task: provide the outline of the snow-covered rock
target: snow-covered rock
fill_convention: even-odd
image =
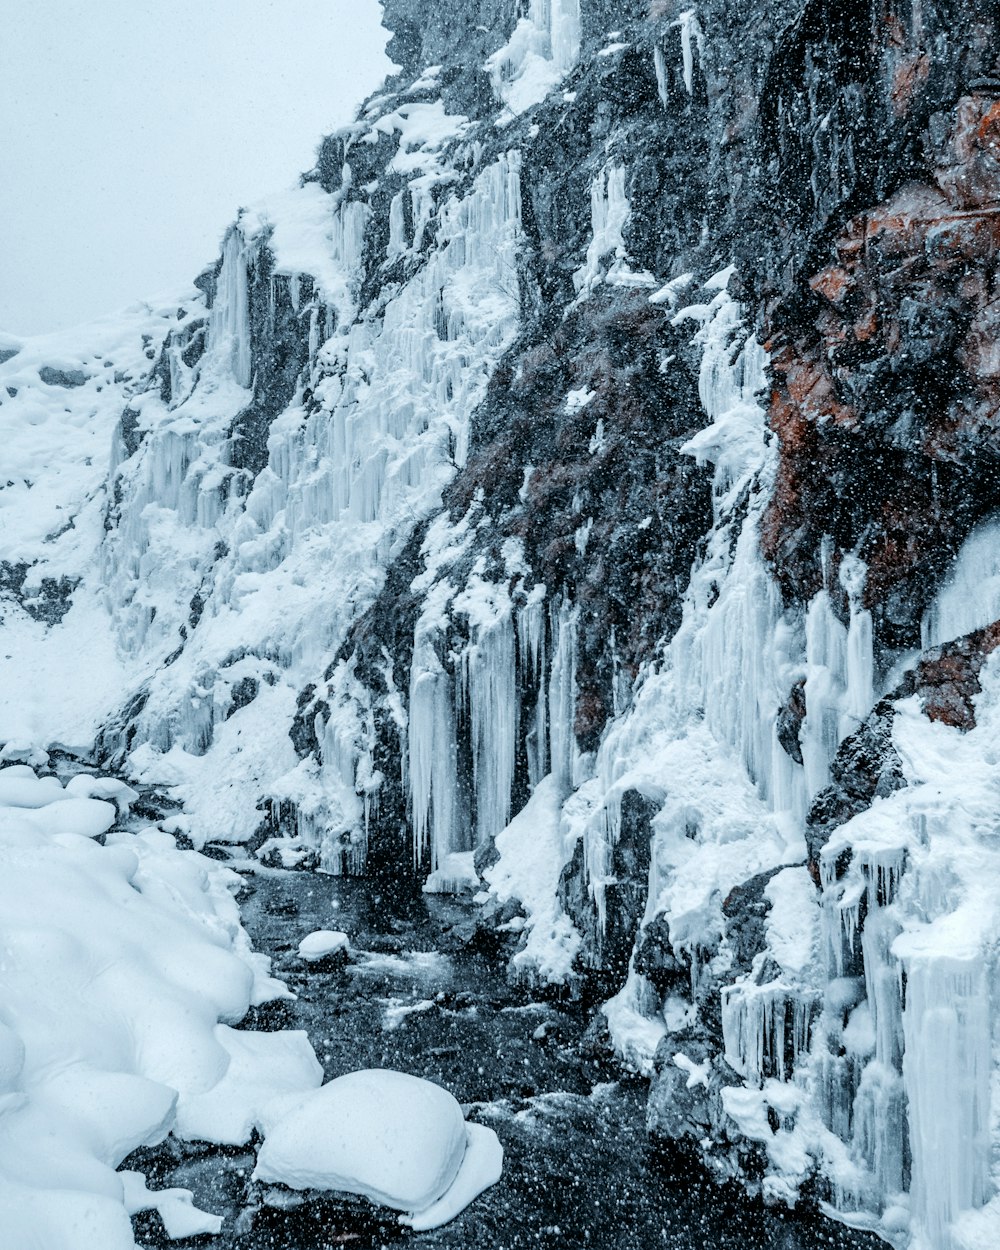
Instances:
[[[345,955],[351,950],[348,935],[340,931],[324,930],[317,930],[302,939],[298,947],[298,955],[308,963],[317,962],[339,954]]]
[[[492,1129],[466,1124],[459,1104],[445,1089],[426,1080],[391,1070],[363,1070],[340,1076],[301,1101],[267,1130],[253,1176],[258,1181],[282,1184],[295,1190],[317,1190],[357,1194],[404,1213],[403,1221],[418,1229],[430,1229],[450,1220],[484,1190],[500,1179],[503,1152]]]

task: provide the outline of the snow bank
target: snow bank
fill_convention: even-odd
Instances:
[[[244,1142],[284,1101],[320,1084],[322,1071],[303,1033],[243,1034],[231,1028],[250,1007],[288,992],[269,976],[269,960],[252,952],[233,896],[239,877],[195,852],[179,852],[171,836],[153,828],[138,834],[109,832],[104,847],[92,839],[113,825],[116,807],[91,793],[128,800],[127,790],[98,778],[76,779],[65,791],[55,778],[38,778],[24,765],[0,770],[0,1220],[0,1242],[17,1250],[73,1246],[73,1250],[134,1250],[129,1214],[155,1206],[173,1236],[218,1232],[219,1217],[197,1210],[184,1189],[150,1194],[140,1173],[114,1171],[135,1148],[160,1142],[171,1132],[214,1141]]]
[[[267,1131],[253,1176],[256,1180],[283,1184],[297,1190],[315,1189],[359,1194],[377,1203],[406,1213],[401,1220],[417,1229],[431,1229],[453,1218],[478,1195],[500,1178],[503,1151],[491,1129],[465,1123],[460,1105],[446,1089],[419,1078],[389,1070],[362,1070],[340,1077],[303,1099]]]

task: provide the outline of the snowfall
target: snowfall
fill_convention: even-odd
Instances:
[[[243,212],[227,236],[212,309],[195,290],[61,336],[0,342],[0,569],[25,567],[19,604],[5,598],[0,670],[0,1044],[0,1226],[3,1250],[115,1250],[134,1247],[129,1214],[155,1207],[172,1236],[217,1232],[220,1221],[181,1189],[151,1194],[141,1173],[117,1170],[136,1148],[175,1137],[231,1145],[261,1137],[257,1184],[356,1193],[382,1203],[418,1229],[448,1218],[500,1174],[500,1143],[463,1117],[448,1093],[399,1074],[341,1074],[328,1084],[305,1034],[237,1029],[250,1007],[287,995],[240,925],[237,873],[177,842],[240,842],[259,825],[258,801],[294,804],[299,828],[282,855],[315,854],[330,872],[355,866],[381,782],[370,751],[371,706],[346,663],[335,669],[320,762],[298,759],[288,735],[299,693],[326,669],[418,520],[431,518],[468,445],[470,418],[518,328],[519,302],[510,286],[521,244],[521,153],[513,147],[463,181],[441,155],[472,124],[433,101],[372,99],[351,131],[359,143],[399,134],[392,171],[410,177],[411,231],[399,192],[391,207],[386,259],[421,258],[375,318],[355,305],[370,205],[307,184]],[[714,470],[715,524],[691,577],[680,629],[592,754],[580,754],[572,734],[577,612],[540,592],[515,609],[509,587],[525,572],[515,543],[496,586],[479,571],[449,587],[450,568],[471,545],[475,517],[430,522],[412,589],[422,599],[409,672],[385,669],[399,727],[401,764],[414,817],[414,857],[431,870],[431,889],[478,883],[455,816],[455,717],[468,715],[475,732],[477,807],[499,853],[479,898],[521,902],[518,975],[568,980],[581,939],[555,898],[560,872],[581,839],[599,911],[626,792],[656,801],[647,919],[665,917],[674,947],[697,964],[702,947],[720,950],[710,974],[725,977],[723,898],[748,877],[772,871],[767,941],[776,979],[722,985],[726,1061],[743,1081],[724,1090],[731,1125],[767,1153],[766,1194],[790,1202],[817,1167],[831,1184],[834,1213],[924,1250],[993,1250],[1000,1242],[1000,1079],[996,807],[1000,784],[1000,655],[985,665],[976,728],[966,736],[901,703],[891,733],[908,785],[843,827],[825,854],[822,903],[807,875],[802,830],[811,798],[827,784],[837,746],[917,657],[900,655],[876,671],[860,561],[842,563],[851,619],[842,623],[823,589],[800,616],[785,612],[755,537],[775,471],[758,398],[766,362],[727,290],[731,268],[703,283],[634,271],[628,263],[626,169],[612,156],[591,185],[592,239],[573,281],[580,302],[605,283],[643,289],[699,354],[704,427],[683,450]],[[270,428],[267,468],[248,484],[225,462],[229,430],[252,396],[248,274],[266,246],[298,312],[299,277],[312,274],[319,299],[303,312],[317,412],[295,399]],[[489,68],[505,104],[500,131],[557,85],[579,49],[569,5],[533,3]],[[924,625],[928,646],[1000,619],[1000,523],[992,519],[968,540]],[[134,792],[108,778],[40,776],[56,743],[83,757],[137,693],[146,697],[118,754],[123,776],[174,789],[186,810],[163,827],[119,826]],[[635,973],[603,1010],[620,1055],[646,1073],[663,1038],[691,1021],[681,1000],[650,1011]],[[514,659],[543,689],[528,805],[510,811],[516,722]],[[798,765],[777,744],[773,711],[801,679],[809,702]],[[468,629],[460,704],[437,654],[455,617]],[[700,36],[690,10],[674,32],[688,90]],[[303,935],[303,961],[348,956],[343,934]],[[46,586],[75,585],[65,617],[45,622]],[[784,1055],[786,1019],[794,1070],[765,1078],[764,1053]],[[709,1074],[678,1048],[675,1063],[697,1087]],[[171,399],[149,378],[161,342]],[[866,977],[844,977],[844,955],[861,947]],[[185,363],[186,337],[207,339],[197,371]],[[853,866],[838,882],[835,859],[849,848]],[[571,411],[588,405],[589,391],[565,396]],[[258,691],[248,704],[233,695],[244,680]]]

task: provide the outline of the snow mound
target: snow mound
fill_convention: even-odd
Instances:
[[[391,1070],[362,1070],[339,1077],[297,1103],[267,1132],[254,1173],[255,1180],[282,1184],[297,1190],[314,1189],[359,1194],[376,1203],[404,1212],[403,1221],[418,1230],[433,1228],[455,1217],[477,1196],[501,1177],[503,1150],[493,1130],[465,1123],[460,1105],[448,1091],[423,1079]]]
[[[158,1144],[170,1133],[240,1143],[323,1078],[313,1051],[303,1033],[244,1034],[225,1026],[240,1020],[249,1008],[288,991],[269,975],[269,960],[252,952],[233,894],[240,881],[235,873],[194,852],[178,850],[173,837],[159,830],[107,833],[107,846],[92,840],[115,821],[116,805],[93,794],[128,802],[131,791],[101,778],[76,780],[64,790],[57,778],[39,778],[24,764],[0,769],[0,1245],[7,1249],[135,1250],[129,1214],[155,1206],[173,1237],[218,1232],[220,1219],[195,1207],[186,1189],[149,1193],[140,1173],[115,1171],[137,1147]]]
[[[340,931],[318,930],[306,936],[299,944],[298,951],[299,956],[307,962],[318,962],[332,955],[342,952],[346,955],[350,950],[348,935]]]

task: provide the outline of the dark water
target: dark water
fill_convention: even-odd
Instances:
[[[455,901],[433,898],[388,901],[373,882],[278,872],[249,877],[243,919],[257,946],[273,955],[275,972],[298,994],[298,1002],[260,1011],[250,1026],[307,1028],[328,1079],[360,1067],[392,1067],[437,1081],[466,1105],[468,1117],[492,1126],[505,1146],[504,1178],[448,1226],[414,1235],[364,1203],[311,1202],[289,1210],[274,1210],[248,1180],[254,1161],[253,1151],[167,1145],[128,1161],[148,1172],[151,1186],[180,1185],[194,1190],[196,1203],[227,1218],[222,1236],[168,1243],[156,1214],[136,1218],[137,1238],[147,1246],[214,1246],[221,1250],[320,1250],[411,1244],[414,1250],[442,1247],[512,1250],[528,1247],[557,1250],[817,1250],[821,1247],[853,1250],[882,1244],[834,1224],[767,1210],[735,1188],[719,1189],[694,1162],[652,1151],[643,1134],[645,1083],[618,1070],[601,1048],[587,1042],[585,1010],[573,1002],[543,1001],[505,982],[502,961],[470,952],[458,936],[467,927],[468,911]],[[294,953],[301,938],[319,927],[347,931],[355,953],[352,965],[325,970],[305,967]]]

